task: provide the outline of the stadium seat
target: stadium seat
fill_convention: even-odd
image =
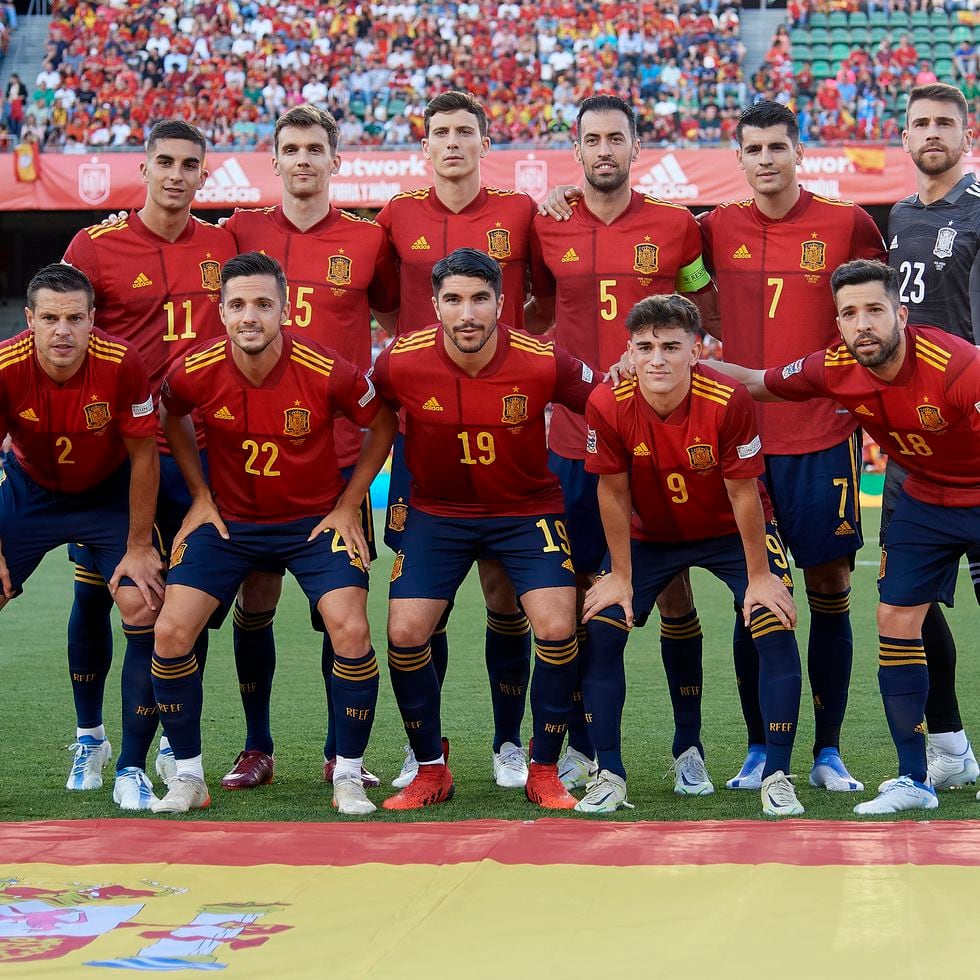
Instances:
[[[876,11],[868,16],[868,24],[872,27],[879,27],[888,28],[892,23],[890,20],[888,15],[881,11]],[[852,18],[856,15],[852,14]]]
[[[914,27],[919,26],[928,26],[929,22],[929,15],[927,11],[921,10],[914,10],[909,17],[909,24]]]
[[[948,59],[937,59],[932,67],[934,72],[940,80],[951,82],[954,80],[954,70],[953,61]]]
[[[893,10],[890,15],[890,19],[886,18],[886,23],[896,31],[900,31],[908,29],[910,25],[909,20],[909,16],[907,12],[898,10]]]
[[[953,46],[947,42],[943,42],[935,43],[932,47],[932,57],[938,59],[948,59],[952,60],[954,52]]]
[[[811,28],[825,28],[828,24],[828,18],[827,14],[818,11],[811,14],[810,21]]]
[[[846,27],[832,27],[830,30],[830,40],[832,44],[837,43],[850,43],[851,37],[850,30]]]
[[[832,69],[829,60],[818,60],[811,63],[811,70],[815,79],[823,79],[833,77],[835,73]]]
[[[976,28],[972,29],[966,25],[957,25],[952,30],[951,36],[954,44],[964,40],[973,40]]]
[[[944,10],[934,10],[929,14],[929,23],[932,28],[944,28],[949,26],[949,18]]]
[[[849,23],[852,27],[857,26],[867,26],[869,23],[869,15],[863,11],[852,11],[849,17]]]
[[[852,47],[857,46],[868,46],[871,42],[871,31],[866,27],[857,27],[850,30],[850,40]]]
[[[853,47],[849,44],[833,44],[830,49],[830,58],[836,65],[841,62],[849,58]]]
[[[831,57],[831,47],[826,44],[811,45],[810,54],[811,59],[822,61],[829,61]]]
[[[791,53],[793,62],[797,64],[801,64],[812,61],[812,55],[811,48],[805,44],[793,44]]]
[[[801,28],[794,28],[790,30],[790,42],[794,47],[798,44],[809,44],[810,35],[808,30]]]
[[[890,33],[886,27],[877,26],[870,28],[870,44],[877,45]]]
[[[810,33],[810,44],[829,44],[831,40],[830,30],[826,28],[819,28],[817,29],[812,29]]]
[[[829,14],[828,21],[829,27],[846,26],[848,22],[846,12],[842,10],[834,10]]]

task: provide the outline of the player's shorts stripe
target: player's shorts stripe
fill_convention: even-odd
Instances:
[[[197,361],[191,365],[185,364],[185,372],[189,374],[212,365],[220,363],[225,359],[225,352],[223,349],[212,354],[209,359]]]
[[[629,633],[631,629],[625,622],[608,617],[598,615],[593,617],[592,621],[597,622],[601,622],[612,626]]]

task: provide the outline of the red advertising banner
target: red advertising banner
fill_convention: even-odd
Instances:
[[[0,201],[5,211],[123,209],[141,204],[145,192],[138,173],[139,153],[67,155],[47,153],[40,157],[40,175],[33,182],[17,182],[13,167],[0,168]],[[800,182],[815,193],[865,204],[890,204],[914,190],[914,170],[908,157],[900,147],[808,147],[799,171]],[[633,169],[634,186],[646,194],[688,205],[712,205],[749,195],[732,149],[643,149]],[[395,194],[430,183],[428,167],[420,151],[392,151],[369,148],[343,151],[340,172],[330,180],[331,199],[343,208],[380,207]],[[270,154],[251,152],[213,152],[208,158],[210,177],[197,196],[197,209],[268,206],[279,202],[281,181],[272,172]],[[539,201],[558,183],[580,183],[581,172],[570,150],[495,150],[483,161],[483,178],[488,185],[523,190]],[[980,170],[980,156],[970,159],[968,165]]]

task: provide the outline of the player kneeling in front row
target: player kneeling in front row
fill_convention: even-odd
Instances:
[[[718,367],[747,385],[756,399],[802,401],[818,397],[831,397],[855,416],[889,456],[901,460],[909,475],[900,492],[884,540],[878,585],[879,685],[888,725],[898,753],[899,777],[882,782],[877,798],[856,805],[855,812],[863,815],[936,808],[939,800],[928,776],[924,716],[929,680],[921,626],[932,601],[952,605],[959,559],[980,541],[980,350],[936,327],[907,327],[908,308],[901,304],[898,271],[879,262],[857,260],[838,267],[830,278],[843,345],[814,353],[787,366],[762,372],[727,364]]]
[[[429,648],[432,631],[476,559],[498,559],[512,582],[535,635],[535,662],[530,693],[534,735],[525,793],[531,801],[545,808],[571,809],[576,802],[559,781],[557,764],[576,680],[577,660],[575,577],[564,521],[562,492],[547,464],[545,411],[550,401],[581,413],[594,384],[591,369],[564,351],[497,322],[503,305],[500,264],[476,249],[461,248],[437,262],[432,271],[433,301],[440,325],[401,336],[379,356],[372,375],[382,396],[406,410],[405,458],[413,479],[410,494],[411,515],[392,571],[388,620],[389,663],[392,685],[419,770],[413,782],[383,804],[388,809],[413,809],[447,801],[455,791],[441,739],[440,686]]]
[[[700,316],[692,301],[676,294],[649,297],[635,305],[625,320],[636,378],[594,391],[588,403],[587,471],[599,474],[599,507],[609,549],[601,575],[586,596],[583,619],[588,622],[589,655],[582,680],[585,706],[598,756],[599,774],[575,809],[600,814],[626,806],[626,772],[621,755],[621,719],[626,693],[624,651],[635,616],[646,619],[661,591],[679,571],[695,565],[709,570],[730,587],[760,656],[759,697],[765,726],[767,751],[761,791],[764,814],[785,817],[804,813],[788,775],[799,710],[802,671],[795,636],[796,609],[788,585],[787,560],[771,518],[771,508],[758,480],[764,469],[752,401],[747,391],[698,363]]]
[[[148,376],[137,351],[94,328],[94,291],[86,275],[71,267],[57,263],[41,269],[28,284],[26,315],[29,329],[0,345],[0,426],[12,436],[12,449],[0,474],[0,608],[17,595],[47,552],[74,541],[86,545],[121,614],[129,655],[152,644],[153,623],[163,595],[162,562],[151,541],[159,478],[159,461],[155,441],[157,422]],[[94,789],[102,786],[102,771],[112,751],[103,731],[80,734],[69,789]],[[151,783],[140,769],[133,780],[132,810],[153,793]]]
[[[194,500],[174,544],[163,609],[157,627],[151,674],[161,719],[175,756],[177,773],[165,798],[151,808],[156,812],[182,812],[210,804],[201,758],[202,678],[192,649],[195,638],[219,605],[231,603],[241,583],[252,570],[284,567],[292,572],[323,620],[335,649],[333,696],[339,708],[333,802],[342,814],[368,814],[377,808],[366,796],[360,772],[377,701],[378,671],[366,614],[368,548],[361,525],[359,506],[391,447],[397,419],[360,371],[330,350],[281,332],[290,313],[285,276],[277,261],[254,251],[229,260],[222,269],[220,314],[229,337],[201,345],[172,367],[164,384],[161,411],[166,436]],[[345,488],[339,472],[333,438],[334,416],[339,412],[369,431],[360,458]],[[209,454],[210,489],[204,479],[190,415],[196,408],[203,422]]]

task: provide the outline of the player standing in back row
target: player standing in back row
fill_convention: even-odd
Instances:
[[[962,93],[953,86],[938,83],[911,89],[902,141],[916,168],[917,193],[895,204],[888,223],[889,264],[899,272],[902,303],[908,306],[910,322],[938,327],[972,343],[980,343],[980,183],[964,170],[963,156],[971,149],[973,134],[968,127],[968,105]],[[921,630],[929,671],[929,697],[925,711],[928,730],[927,750],[930,778],[937,789],[955,788],[975,781],[980,770],[963,726],[955,688],[956,644],[938,602],[931,604]],[[901,455],[888,458],[881,514],[881,538],[882,542],[906,473]],[[980,601],[980,549],[967,552],[974,586]]]
[[[747,200],[723,205],[701,218],[705,259],[718,286],[725,359],[756,368],[775,367],[835,341],[835,309],[828,281],[833,268],[853,258],[884,259],[883,240],[868,213],[853,204],[819,197],[799,187],[796,171],[804,152],[795,115],[788,108],[773,102],[761,102],[742,113],[736,131],[738,162],[754,194]],[[765,480],[782,538],[803,571],[811,617],[807,662],[814,707],[815,735],[810,784],[837,791],[857,791],[864,787],[850,775],[840,756],[840,732],[846,708],[853,651],[849,606],[851,566],[862,543],[859,504],[860,441],[856,421],[829,399],[806,405],[759,405],[757,415],[766,465]],[[758,661],[750,639],[737,627],[735,653],[743,700],[757,687]],[[734,789],[758,788],[765,763],[763,744],[751,744],[741,771],[728,785]]]

